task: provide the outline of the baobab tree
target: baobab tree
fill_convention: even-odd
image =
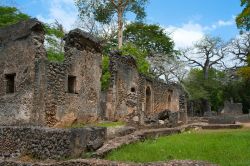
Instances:
[[[227,52],[227,48],[220,38],[211,37],[209,36],[205,36],[202,40],[198,41],[192,48],[189,48],[183,51],[183,55],[187,61],[187,63],[191,65],[193,67],[199,67],[202,69],[203,73],[203,78],[205,81],[209,79],[209,70],[217,66],[219,67],[224,66],[224,62],[222,61],[225,56]],[[211,113],[211,108],[210,103],[208,99],[203,99],[203,102],[204,112]]]

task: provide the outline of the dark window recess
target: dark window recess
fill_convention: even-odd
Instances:
[[[7,74],[5,75],[6,83],[6,92],[7,94],[12,93],[16,92],[15,91],[15,78],[16,74],[15,73],[13,74]]]
[[[133,86],[131,89],[131,92],[136,92],[135,88]]]
[[[76,93],[76,77],[74,76],[68,76],[68,93]]]

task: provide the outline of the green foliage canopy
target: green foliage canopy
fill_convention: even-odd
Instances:
[[[237,27],[241,29],[245,29],[246,31],[250,30],[250,1],[248,0],[241,0],[241,6],[244,7],[243,11],[236,17],[236,21]]]
[[[187,91],[188,91],[190,96],[189,96],[191,100],[202,100],[207,99],[205,100],[211,101],[210,102],[212,106],[212,110],[216,110],[217,111],[224,101],[223,93],[223,89],[226,77],[224,72],[213,69],[214,68],[209,69],[209,75],[208,79],[205,79],[204,76],[203,71],[200,69],[194,68],[193,70],[192,68],[188,76],[184,81],[184,85],[185,85]]]
[[[86,17],[84,16],[89,16],[94,15],[95,20],[96,20],[102,23],[109,23],[113,17],[117,14],[117,7],[113,4],[117,3],[113,0],[75,0],[77,6],[79,11],[79,16],[82,18]],[[148,0],[121,0],[122,5],[123,4],[127,4],[124,9],[121,10],[125,11],[122,13],[124,14],[127,12],[131,12],[135,14],[137,20],[142,20],[146,15],[144,7]]]
[[[102,70],[101,85],[101,90],[103,91],[108,89],[110,81],[110,77],[111,77],[109,70],[109,60],[110,62],[109,57],[110,56],[104,55],[102,59]]]
[[[46,35],[45,38],[46,42],[45,46],[46,46],[48,60],[52,61],[61,62],[64,60],[64,54],[63,49],[64,45],[63,38],[65,34],[64,30],[61,24],[60,25],[57,21],[53,24],[44,24],[44,27]]]
[[[137,63],[137,67],[139,72],[148,76],[150,75],[149,73],[150,65],[146,59],[147,55],[147,53],[139,49],[134,44],[130,43],[127,43],[123,45],[122,50],[121,48],[122,54],[123,56],[127,56],[129,55],[135,58],[135,59]]]
[[[16,8],[14,7],[0,6],[0,28],[3,27],[14,24],[20,21],[29,19],[31,17],[29,16],[28,15],[21,12]]]
[[[152,56],[157,54],[166,55],[172,55],[176,52],[174,49],[174,43],[170,37],[164,32],[164,29],[157,25],[153,24],[149,25],[142,23],[135,22],[127,25],[124,30],[124,41],[127,42],[133,43],[135,45],[143,51],[148,53],[148,55]]]

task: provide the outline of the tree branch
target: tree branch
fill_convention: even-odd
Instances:
[[[114,0],[110,0],[110,1],[115,8],[118,9],[118,5],[115,4]]]

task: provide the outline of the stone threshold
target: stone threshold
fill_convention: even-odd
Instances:
[[[49,161],[39,162],[28,162],[22,161],[4,160],[0,160],[0,166],[217,166],[217,165],[202,161],[182,160],[174,160],[166,162],[144,163],[128,163],[111,161],[98,159],[73,159],[75,160],[62,161],[58,162],[54,161],[48,162]]]

